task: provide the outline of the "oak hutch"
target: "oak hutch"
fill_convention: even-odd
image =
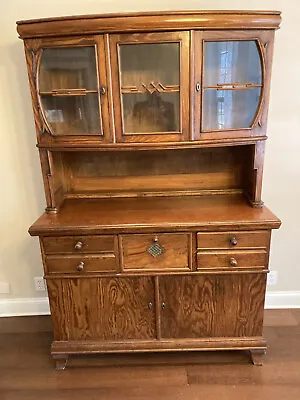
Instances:
[[[188,351],[249,349],[254,364],[260,364],[267,345],[262,335],[264,304],[271,232],[280,226],[280,220],[265,207],[261,199],[261,193],[274,34],[280,23],[280,11],[182,11],[79,16],[22,21],[17,23],[18,32],[24,43],[47,206],[46,211],[29,229],[30,234],[39,237],[54,329],[54,339],[51,351],[58,369],[64,369],[69,355],[83,353]]]

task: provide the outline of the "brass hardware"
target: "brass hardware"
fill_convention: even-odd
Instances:
[[[81,272],[84,268],[84,262],[80,262],[77,266],[76,268],[78,272]]]
[[[77,250],[81,250],[83,246],[83,242],[79,241],[75,244],[74,249]]]
[[[233,257],[231,257],[229,261],[230,261],[230,265],[233,267],[237,267],[238,263],[236,259]]]
[[[152,309],[153,305],[153,303],[151,302],[149,302],[148,307],[150,310]]]
[[[234,237],[233,236],[230,240],[231,245],[236,246],[238,244],[238,240]]]
[[[161,308],[164,309],[165,309],[166,305],[164,302],[161,304]]]
[[[157,236],[153,239],[153,243],[147,250],[147,251],[151,256],[155,257],[159,256],[164,252],[164,248],[158,243],[158,238]]]
[[[101,87],[100,89],[100,93],[101,95],[105,95],[106,94],[106,90],[105,87]]]
[[[201,88],[200,83],[197,83],[196,86],[196,91],[199,92]]]

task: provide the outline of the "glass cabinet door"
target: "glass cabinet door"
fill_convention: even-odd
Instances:
[[[119,137],[133,137],[132,141],[138,141],[140,137],[165,137],[161,140],[168,140],[168,136],[176,137],[183,134],[185,128],[182,117],[183,113],[183,100],[189,85],[183,86],[183,76],[186,67],[181,64],[188,63],[188,59],[183,59],[183,47],[182,42],[185,38],[185,33],[176,35],[160,34],[152,35],[150,39],[145,35],[120,35],[120,38],[113,38],[113,50],[117,59],[117,63],[112,63],[112,68],[119,68],[115,72],[116,80],[119,84],[116,90],[119,95],[119,120],[116,125]]]
[[[39,97],[41,109],[46,123],[51,133],[56,136],[77,135],[97,135],[102,134],[99,95],[96,50],[96,45],[90,46],[58,47],[47,48],[43,49],[39,64],[38,83]]]
[[[201,114],[201,132],[207,132],[218,131],[251,129],[254,124],[261,105],[263,84],[263,68],[261,50],[257,40],[204,40],[203,45],[202,105]]]

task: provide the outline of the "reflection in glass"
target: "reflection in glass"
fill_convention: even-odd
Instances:
[[[152,94],[148,93],[140,94],[123,94],[123,107],[125,132],[129,133],[170,132],[179,132],[179,93],[159,93],[155,92]]]
[[[262,84],[262,69],[261,60],[259,54],[259,50],[256,41],[251,41],[208,41],[204,42],[204,86],[214,86],[218,84],[248,82],[255,84]]]
[[[96,63],[95,48],[91,46],[89,47],[55,48],[47,48],[43,50],[40,67],[39,76],[39,87],[41,92],[46,92],[51,91],[54,89],[72,89],[81,88],[89,90],[97,90],[97,80]]]
[[[125,133],[145,133],[176,132],[180,132],[180,47],[179,43],[149,43],[145,44],[124,44],[120,45],[120,71],[122,102],[122,110]]]
[[[50,126],[56,135],[80,135],[99,134],[100,130],[98,96],[97,94],[88,94],[85,96],[60,96],[42,95],[41,98],[44,112],[47,120]]]
[[[204,92],[204,101],[203,108],[204,110],[202,120],[202,130],[218,130],[236,128],[246,128],[250,127],[254,119],[260,99],[261,91],[261,86],[247,90],[227,90],[205,89]]]

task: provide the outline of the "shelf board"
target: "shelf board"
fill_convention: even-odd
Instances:
[[[242,195],[220,195],[218,196],[194,196],[150,198],[122,198],[100,199],[69,199],[65,201],[57,214],[49,214],[45,213],[30,227],[29,232],[32,236],[40,235],[42,236],[66,234],[70,235],[91,234],[110,232],[141,232],[145,233],[151,231],[164,232],[197,230],[212,231],[216,230],[271,229],[279,228],[281,221],[265,207],[253,209]]]

